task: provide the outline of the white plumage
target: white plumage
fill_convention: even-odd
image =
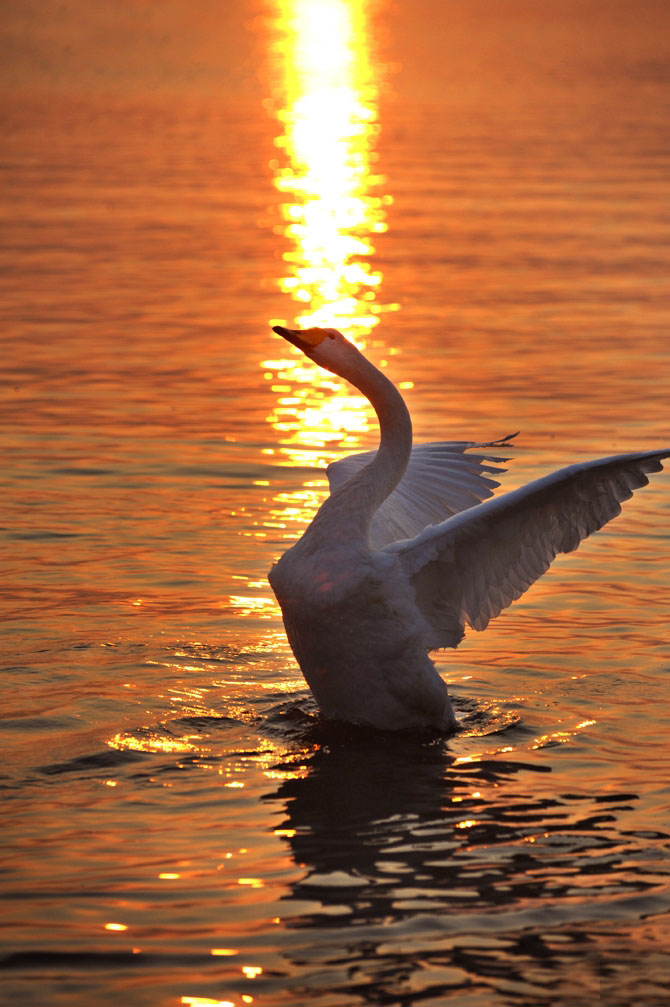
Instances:
[[[328,467],[331,493],[302,537],[272,568],[269,579],[280,605],[290,645],[324,716],[391,730],[423,725],[451,731],[457,724],[445,685],[426,652],[435,648],[458,646],[467,624],[480,631],[545,572],[557,554],[574,550],[582,540],[621,512],[621,503],[649,481],[646,474],[660,470],[669,450],[621,455],[570,466],[491,501],[501,458],[490,454],[465,454],[468,449],[506,448],[510,438],[487,444],[460,442],[412,446],[411,421],[403,399],[390,381],[335,329],[314,328],[301,331],[275,326],[275,331],[298,347],[317,364],[349,381],[369,399],[379,417],[381,438],[378,450],[346,458]]]

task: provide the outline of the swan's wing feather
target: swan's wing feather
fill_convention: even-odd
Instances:
[[[386,548],[398,556],[415,589],[418,606],[430,629],[426,637],[427,649],[458,645],[467,624],[480,631],[509,604],[521,596],[547,569],[558,553],[574,551],[581,541],[620,513],[622,503],[638,488],[648,484],[647,474],[662,470],[662,459],[670,457],[670,450],[616,456],[570,466],[450,518],[437,527],[428,528],[413,540],[393,543]]]
[[[375,513],[370,530],[370,543],[373,549],[380,549],[392,542],[401,539],[412,538],[429,525],[434,525],[453,515],[478,504],[492,495],[499,482],[490,476],[506,471],[499,464],[508,460],[489,454],[465,454],[469,449],[506,448],[513,436],[489,443],[459,442],[434,442],[413,446],[407,469],[400,483]],[[376,452],[372,451],[350,456],[331,464],[327,470],[331,493],[335,491],[372,460]]]

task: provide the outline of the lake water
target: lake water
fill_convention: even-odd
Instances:
[[[324,463],[376,443],[375,417],[353,391],[310,367],[270,331],[270,324],[313,318],[345,328],[403,389],[419,439],[489,440],[520,429],[503,491],[574,460],[668,445],[670,272],[669,12],[666,4],[531,2],[329,2],[89,4],[43,4],[39,19],[17,5],[7,14],[2,169],[6,194],[2,254],[2,784],[3,1003],[48,1007],[192,1005],[456,1007],[666,1007],[669,998],[670,822],[668,812],[670,478],[658,473],[610,526],[567,557],[487,629],[437,657],[463,727],[455,737],[380,734],[321,722],[287,644],[265,574],[325,496]]]

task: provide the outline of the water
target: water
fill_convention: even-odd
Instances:
[[[463,726],[456,738],[388,735],[321,723],[288,648],[265,575],[326,491],[319,464],[375,441],[375,425],[363,403],[308,371],[269,333],[269,324],[328,304],[318,276],[301,307],[289,287],[307,259],[305,234],[287,231],[298,186],[281,195],[276,183],[292,152],[276,110],[292,107],[269,12],[250,2],[231,11],[175,2],[159,16],[98,6],[46,7],[39,29],[10,16],[8,30],[24,40],[5,63],[3,302],[3,900],[3,1002],[30,1005],[382,1005],[662,1007],[668,1000],[668,527],[670,482],[658,474],[614,523],[567,558],[487,629],[438,659]],[[405,391],[419,439],[490,439],[521,428],[505,490],[572,460],[667,444],[669,219],[667,9],[663,6],[482,3],[357,8],[358,84],[372,118],[357,152],[362,272],[333,294],[374,358]]]

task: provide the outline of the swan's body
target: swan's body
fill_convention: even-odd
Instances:
[[[411,420],[402,398],[390,381],[335,329],[290,330],[278,326],[274,328],[319,365],[348,380],[368,398],[379,417],[381,438],[378,451],[345,459],[329,467],[331,493],[300,540],[284,554],[270,572],[270,582],[280,604],[288,639],[306,680],[326,717],[390,730],[429,725],[448,732],[457,726],[447,689],[426,652],[435,648],[459,645],[466,623],[480,630],[543,574],[557,553],[574,550],[581,540],[621,512],[620,503],[648,481],[646,473],[660,470],[669,450],[617,456],[572,466],[491,501],[487,500],[497,483],[483,474],[501,471],[489,463],[502,460],[487,455],[464,455],[466,448],[501,447],[506,441],[485,445],[462,443],[412,446]]]

